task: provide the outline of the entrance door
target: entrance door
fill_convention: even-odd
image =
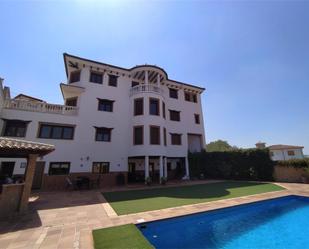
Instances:
[[[34,176],[33,180],[32,189],[40,189],[42,185],[42,180],[44,172],[45,166],[45,162],[43,161],[39,161],[41,162],[36,162],[36,164]]]
[[[15,162],[2,162],[0,166],[0,176],[3,177],[7,177],[5,176],[11,177],[13,176],[14,166],[15,166]]]

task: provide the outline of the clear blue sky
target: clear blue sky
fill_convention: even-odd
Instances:
[[[58,83],[66,80],[62,56],[64,52],[125,67],[146,63],[159,65],[164,68],[172,79],[199,85],[206,88],[203,98],[204,113],[207,142],[222,138],[235,146],[252,147],[259,140],[272,144],[292,144],[305,146],[305,153],[309,153],[309,1],[258,1],[252,2],[240,1],[236,2],[178,1],[83,1],[52,2],[34,1],[2,1],[0,3],[0,75],[11,88],[13,95],[21,92],[41,98],[51,102],[63,103]]]

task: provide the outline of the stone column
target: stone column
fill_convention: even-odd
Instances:
[[[186,179],[190,179],[189,166],[189,164],[188,157],[185,157],[185,165],[186,175]]]
[[[145,73],[145,85],[148,85],[149,81],[148,80],[148,70],[146,70]]]
[[[145,167],[144,165],[145,171],[145,181],[149,176],[149,156],[145,156]]]
[[[159,157],[159,161],[160,175],[160,182],[161,184],[161,179],[164,175],[163,161],[163,157],[161,156]]]
[[[165,176],[167,180],[168,175],[167,170],[167,157],[164,157],[164,178]]]
[[[23,212],[27,211],[29,198],[31,193],[32,184],[35,171],[36,163],[38,156],[37,154],[30,154],[27,159],[27,167],[25,173],[25,179],[24,186],[20,203],[19,207],[19,211],[22,212]]]

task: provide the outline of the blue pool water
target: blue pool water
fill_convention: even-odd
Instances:
[[[300,248],[309,248],[309,197],[288,196],[280,198],[248,204],[217,210],[147,223],[139,224],[137,226],[147,239],[157,248],[226,248],[224,249],[259,248],[267,249],[276,248],[291,248],[295,249]]]

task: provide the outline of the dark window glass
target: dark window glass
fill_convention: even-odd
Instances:
[[[111,140],[111,130],[113,129],[109,128],[96,128],[96,131],[95,140],[98,141],[110,142]]]
[[[170,110],[170,120],[175,121],[180,121],[180,112],[178,111]]]
[[[167,146],[167,141],[166,132],[166,128],[164,128],[163,132],[164,132],[163,136],[164,134],[164,146]]]
[[[197,95],[194,93],[185,92],[185,100],[190,102],[194,102],[197,103]]]
[[[112,86],[117,87],[118,76],[113,75],[109,75],[109,79],[108,82],[109,86]]]
[[[49,168],[49,175],[68,175],[70,171],[70,162],[51,162]]]
[[[290,156],[294,156],[295,154],[295,152],[293,151],[288,151],[288,155]]]
[[[195,94],[192,95],[193,99],[193,102],[197,103],[197,95]]]
[[[181,134],[171,134],[171,144],[174,145],[181,145]]]
[[[100,111],[113,112],[113,102],[115,101],[103,99],[98,99],[98,110]]]
[[[92,169],[92,173],[101,174],[105,174],[109,173],[110,163],[108,162],[93,162]]]
[[[162,109],[163,115],[164,120],[166,117],[165,103],[166,102],[162,102],[163,103],[162,106],[163,111]]]
[[[137,98],[139,99],[134,99],[134,115],[143,115],[143,98]]]
[[[66,103],[64,103],[68,106],[77,106],[77,97],[73,97],[75,98],[70,98],[66,99]]]
[[[160,127],[152,126],[150,126],[150,144],[155,145],[160,145]]]
[[[190,101],[190,94],[186,92],[185,93],[185,99],[186,101]]]
[[[95,72],[91,72],[90,75],[90,82],[95,83],[102,84],[103,82],[103,73]]]
[[[159,101],[158,99],[150,98],[149,103],[149,109],[150,115],[159,115]]]
[[[134,87],[139,85],[139,82],[133,81],[132,82],[131,87]]]
[[[3,136],[16,137],[24,137],[26,136],[27,122],[19,120],[6,120],[5,123],[5,128]]]
[[[167,171],[171,171],[172,170],[171,165],[171,163],[169,161],[167,164]]]
[[[74,131],[74,127],[70,126],[55,125],[47,124],[41,124],[39,130],[39,138],[54,139],[73,139]]]
[[[170,98],[173,98],[178,99],[178,90],[170,88],[169,89],[169,94]]]
[[[138,127],[134,127],[134,132],[133,130],[134,136],[134,145],[142,145],[143,143],[143,126],[136,126]]]
[[[195,119],[195,123],[198,124],[200,124],[200,118],[199,114],[194,114]]]
[[[79,82],[80,80],[80,71],[74,71],[70,73],[70,83]]]

